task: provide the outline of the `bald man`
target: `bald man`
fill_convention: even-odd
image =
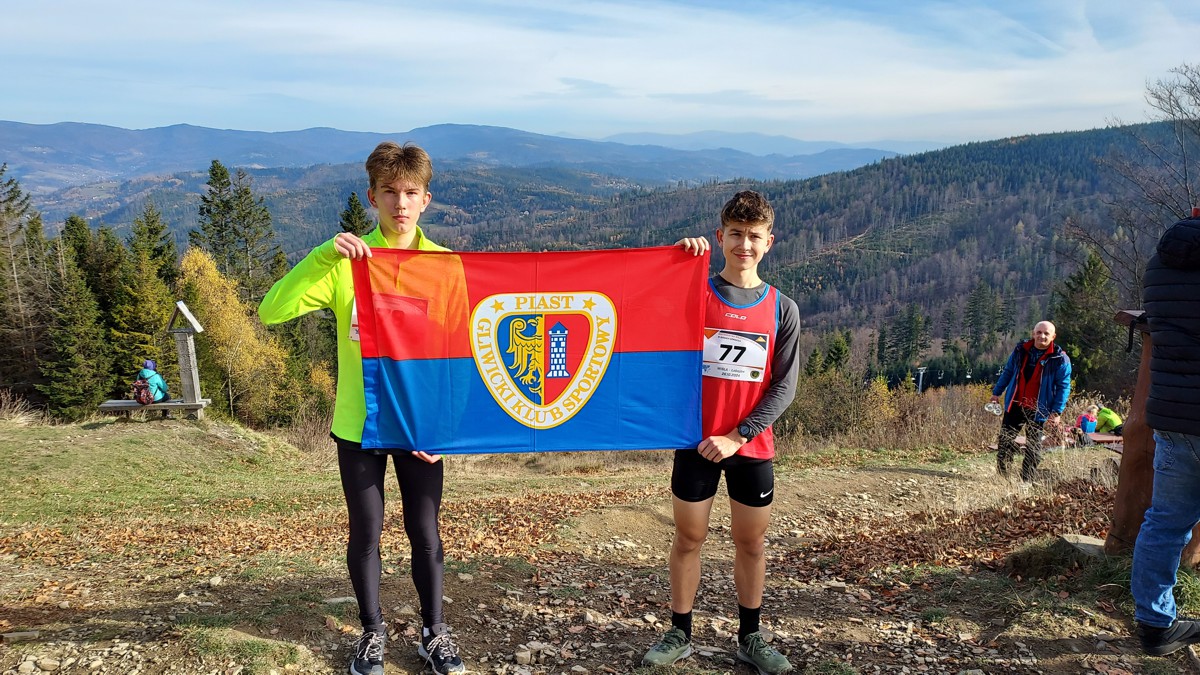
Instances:
[[[1050,321],[1040,321],[1033,329],[1031,338],[1018,344],[1007,361],[992,391],[992,402],[1000,402],[1002,392],[1004,397],[1004,410],[998,442],[997,468],[1000,475],[1007,476],[1009,467],[1017,451],[1016,437],[1024,426],[1026,440],[1020,478],[1027,482],[1032,481],[1041,458],[1041,441],[1044,427],[1057,427],[1061,425],[1061,416],[1070,393],[1071,362],[1066,353],[1055,344],[1056,328]]]

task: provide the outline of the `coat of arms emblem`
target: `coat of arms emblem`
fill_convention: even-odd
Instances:
[[[611,359],[615,341],[617,318],[614,304],[605,294],[593,292],[568,292],[564,293],[513,293],[492,295],[480,301],[472,312],[470,325],[472,353],[481,378],[498,405],[517,422],[534,429],[547,429],[563,424],[583,408],[603,378]]]

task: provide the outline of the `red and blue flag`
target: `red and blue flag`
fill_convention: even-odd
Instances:
[[[362,442],[365,448],[396,448],[441,453],[465,453],[692,448],[701,440],[701,378],[704,301],[709,256],[695,256],[676,246],[622,250],[525,253],[453,253],[372,249],[373,257],[352,263],[367,410]]]

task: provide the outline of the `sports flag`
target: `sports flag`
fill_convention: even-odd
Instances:
[[[396,448],[450,454],[509,452],[692,448],[702,439],[700,422],[704,297],[709,255],[695,256],[676,246],[619,250],[526,253],[451,253],[372,249],[373,257],[353,262],[358,331],[362,353],[367,415],[361,444],[367,448]]]

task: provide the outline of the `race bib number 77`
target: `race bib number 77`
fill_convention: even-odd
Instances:
[[[703,352],[703,376],[726,379],[757,382],[762,381],[766,365],[769,344],[768,335],[748,332],[706,328]]]

